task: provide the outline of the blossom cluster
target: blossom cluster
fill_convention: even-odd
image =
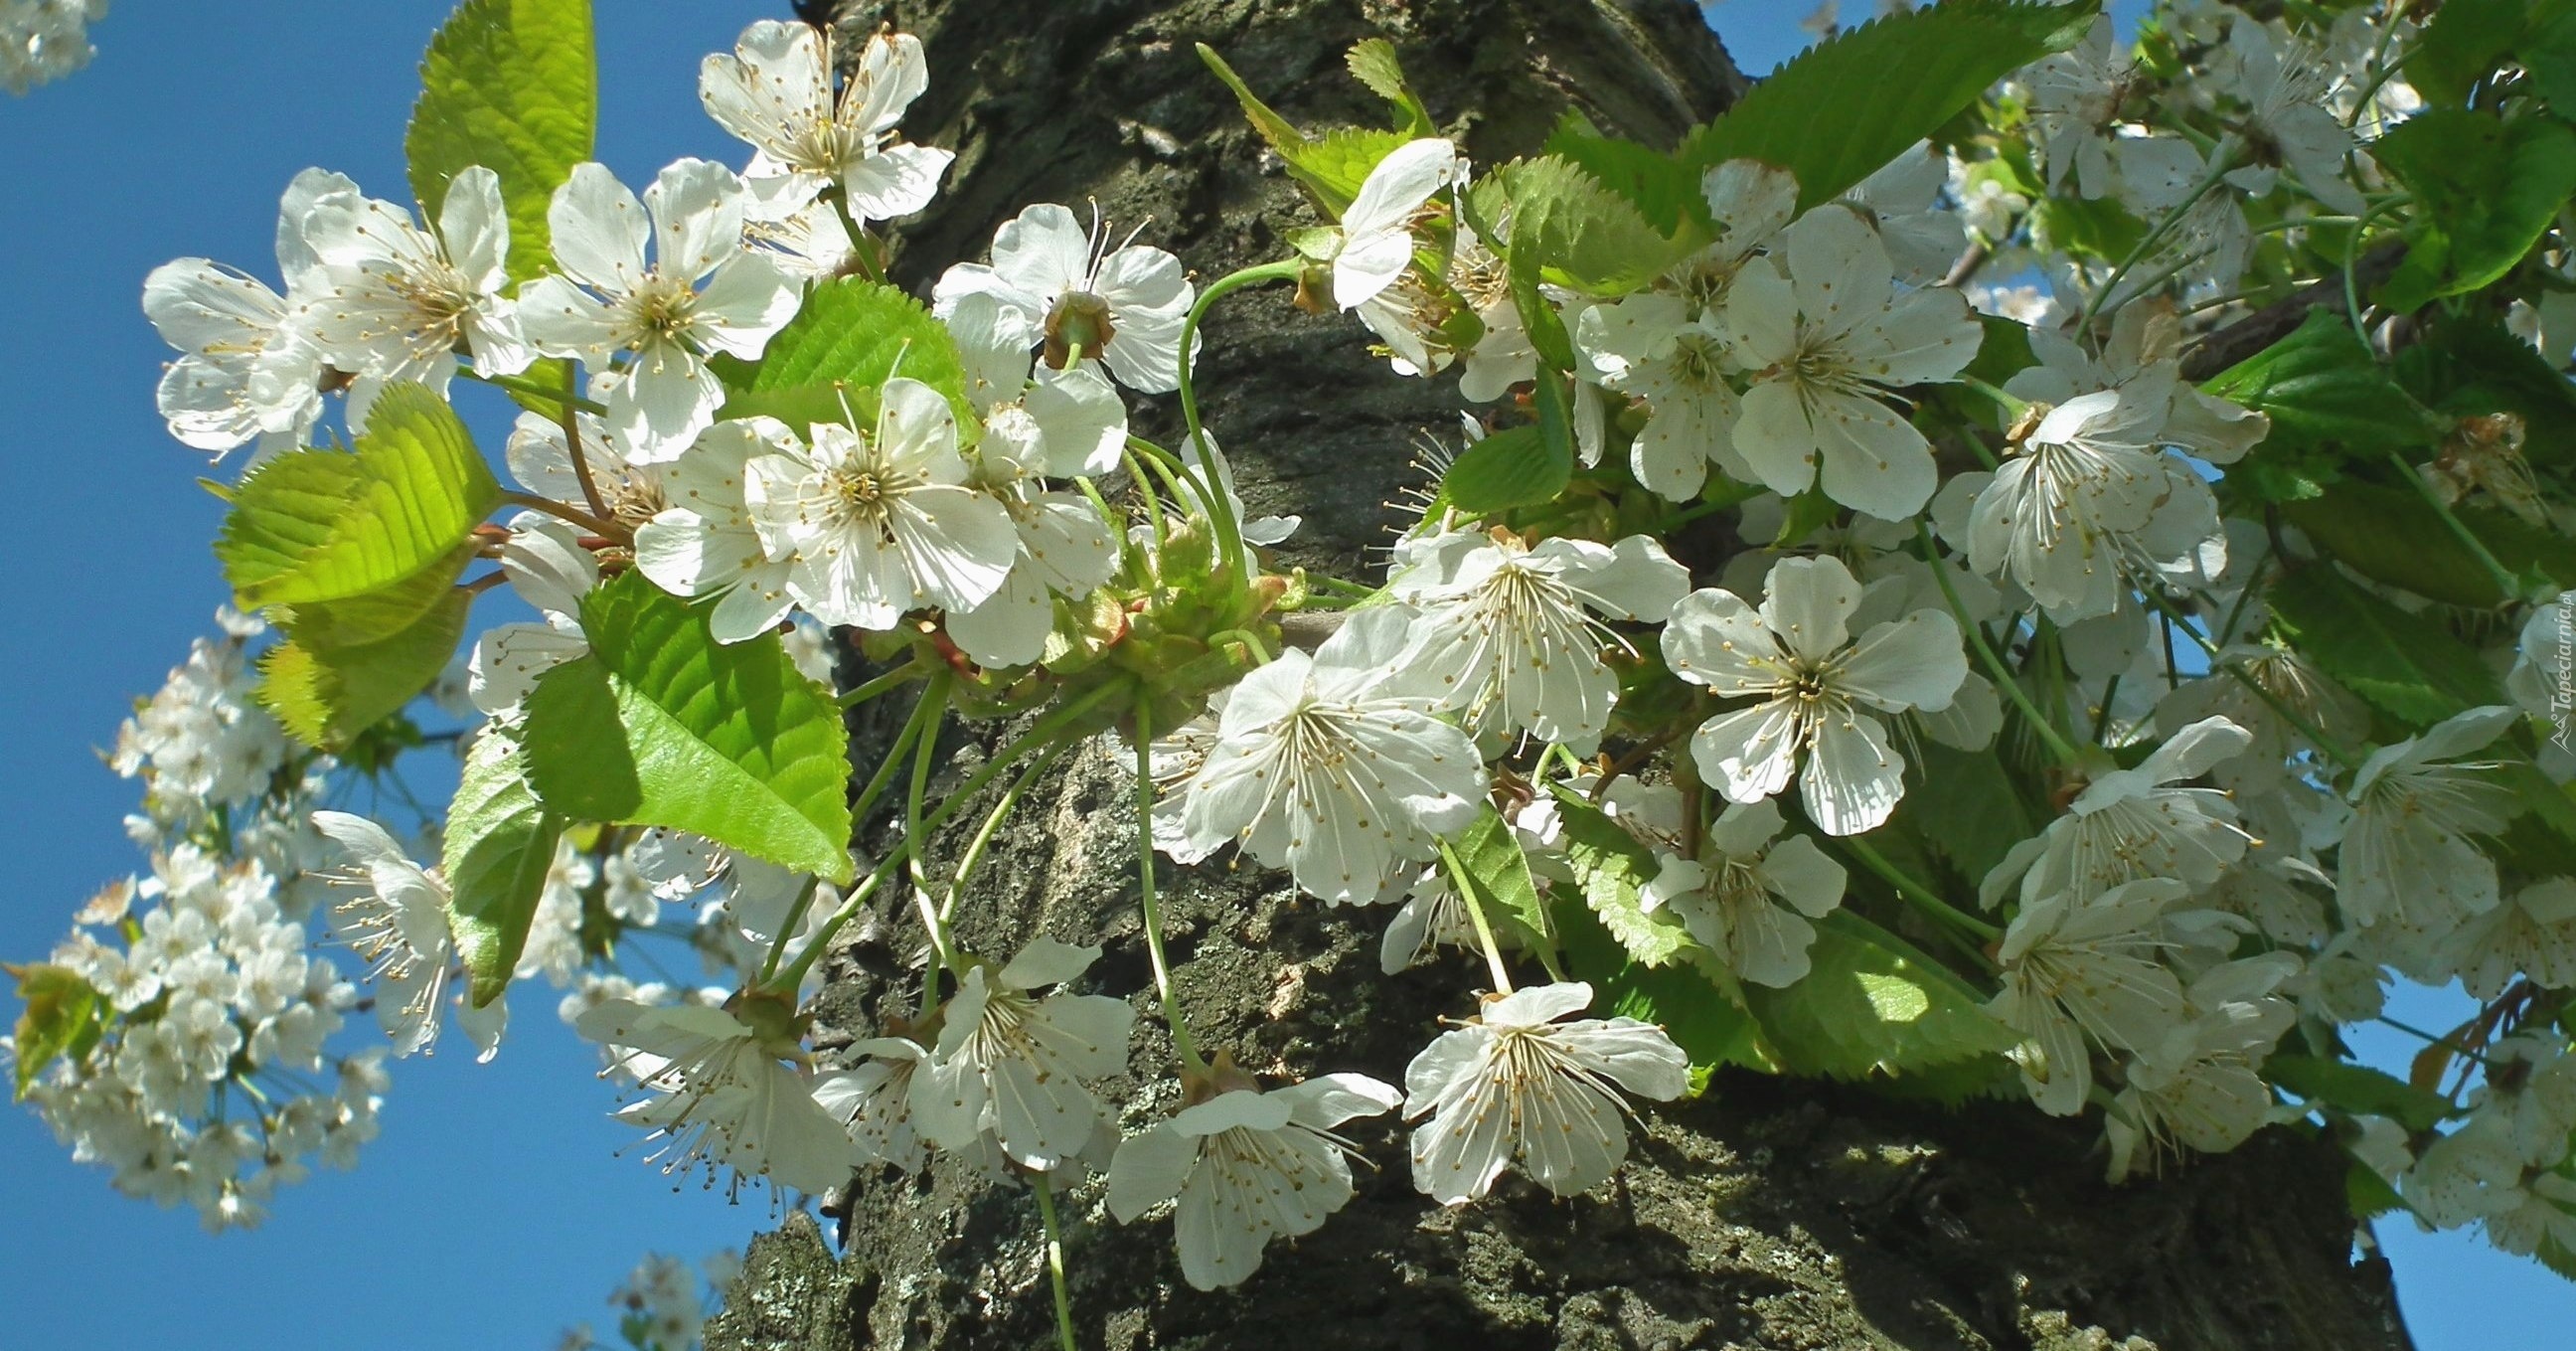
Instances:
[[[2317,22],[2176,0],[2129,46],[2105,18],[1869,172],[1785,150],[1692,161],[1561,129],[1550,154],[1478,171],[1374,46],[1352,57],[1404,123],[1316,150],[1210,56],[1319,209],[1286,258],[1200,285],[1177,256],[1063,204],[1028,205],[916,299],[884,282],[890,224],[931,204],[954,160],[899,130],[929,78],[919,41],[887,31],[840,55],[818,27],[764,21],[702,67],[701,104],[750,154],[672,163],[638,194],[586,161],[543,188],[465,166],[417,213],[317,168],[288,187],[278,226],[281,290],[203,259],[156,270],[144,307],[178,353],[158,391],[173,436],[217,456],[254,444],[249,500],[333,417],[353,433],[479,382],[516,398],[506,517],[434,541],[536,615],[485,627],[435,688],[480,799],[414,839],[340,806],[333,764],[287,737],[236,636],[201,647],[121,736],[114,763],[150,788],[134,834],[156,857],[126,949],[77,938],[55,961],[106,1013],[97,1046],[47,1047],[39,1108],[125,1180],[169,1173],[128,1126],[208,1140],[207,1091],[278,1063],[305,1070],[356,994],[302,944],[318,877],[344,868],[329,922],[358,957],[393,1055],[430,1051],[451,1018],[486,1058],[503,1039],[509,983],[543,978],[604,1061],[660,1169],[823,1195],[865,1168],[955,1167],[1039,1194],[1089,1185],[1122,1223],[1170,1212],[1185,1281],[1230,1286],[1351,1200],[1368,1117],[1408,1121],[1412,1184],[1440,1204],[1472,1204],[1514,1172],[1559,1198],[1600,1187],[1626,1160],[1636,1103],[1690,1097],[1720,1068],[1907,1075],[2099,1123],[2114,1181],[2311,1117],[2415,1216],[2576,1268],[2576,1080],[2566,1031],[2576,971],[2576,836],[2565,808],[2576,630],[2561,452],[2542,416],[2566,411],[2568,244],[2548,221],[2484,282],[2428,261],[2388,283],[2486,305],[2422,325],[2352,275],[2375,221],[2434,257],[2404,138],[2442,124],[2400,71],[2418,30],[2359,8]],[[1299,522],[1254,515],[1195,398],[1200,320],[1227,293],[1293,279],[1302,306],[1356,318],[1400,378],[1457,379],[1470,439],[1402,523],[1382,580],[1314,577],[1277,559]],[[1268,1081],[1200,1048],[1164,951],[1155,871],[1233,857],[1276,870],[1340,921],[1382,923],[1381,965],[1455,978],[1455,1011],[1407,1063]],[[952,921],[990,841],[1041,774],[1073,753],[1134,765],[1139,906],[1172,1073],[1134,1053],[1137,1005],[1087,988],[1104,946],[1040,934],[1007,953],[969,951]],[[808,1000],[846,924],[918,924],[918,1004],[840,1050],[818,1048]],[[2480,1001],[2413,1083],[2340,1063],[2343,1027],[2379,1016],[2391,972]],[[2340,269],[2347,301],[2209,380],[2213,325],[2305,296]],[[950,714],[1010,727],[943,802],[929,793]],[[672,1267],[638,1280],[636,1346],[694,1336]],[[850,764],[839,711],[911,699],[878,763]],[[1822,972],[1933,1015],[1853,1024]],[[706,986],[624,961],[628,938],[686,943]],[[1129,415],[1177,394],[1181,446],[1157,446]],[[221,1205],[260,1200],[217,1146],[205,1169]],[[549,239],[531,271],[509,228],[541,204]],[[498,871],[474,855],[508,828],[534,840]],[[1860,61],[1884,30],[1819,49],[1817,61]],[[317,621],[279,605],[291,646]],[[423,739],[397,712],[378,742]]]
[[[17,96],[83,68],[96,53],[87,36],[88,25],[105,16],[109,0],[8,0],[0,6],[0,87]]]
[[[336,1054],[327,1046],[360,996],[335,962],[312,944],[307,922],[320,890],[305,875],[321,851],[306,821],[331,765],[297,749],[247,690],[245,644],[262,626],[227,612],[223,638],[197,640],[186,663],[122,726],[110,765],[146,785],[144,810],[129,819],[129,832],[149,854],[148,872],[107,885],[77,913],[75,929],[39,966],[18,969],[23,990],[63,1002],[73,1055],[29,1065],[27,1045],[12,1045],[22,1093],[77,1159],[107,1168],[118,1190],[165,1205],[190,1204],[210,1230],[256,1225],[279,1187],[301,1179],[314,1161],[347,1169],[374,1134],[386,1078],[383,1047]]]

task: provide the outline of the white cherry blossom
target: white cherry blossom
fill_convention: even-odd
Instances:
[[[1354,1147],[1332,1132],[1349,1119],[1388,1112],[1403,1100],[1397,1089],[1367,1076],[1342,1072],[1267,1091],[1238,1086],[1193,1104],[1121,1142],[1108,1173],[1107,1206],[1122,1221],[1131,1222],[1160,1202],[1176,1199],[1175,1230],[1183,1276],[1195,1289],[1212,1290],[1240,1283],[1260,1267],[1270,1240],[1315,1232],[1354,1192],[1349,1162]]]
[[[2093,779],[2040,835],[2016,845],[1981,883],[1981,898],[1991,907],[2016,880],[2025,906],[2062,893],[2086,898],[2138,879],[2175,878],[2196,888],[2208,886],[2244,854],[2251,837],[2237,822],[2237,809],[2222,790],[2181,785],[2245,750],[2251,734],[2223,718],[2208,718],[2181,729],[2134,768],[2106,772]]]
[[[893,1035],[859,1040],[849,1048],[849,1054],[864,1058],[854,1068],[818,1077],[812,1092],[817,1102],[846,1129],[862,1160],[890,1165],[907,1175],[920,1172],[927,1150],[912,1116],[911,1100],[913,1080],[930,1058],[930,1050],[907,1036]]]
[[[946,150],[894,142],[894,127],[929,82],[920,39],[900,32],[871,34],[836,102],[831,82],[835,62],[826,30],[804,22],[761,20],[744,29],[733,54],[709,54],[701,64],[700,98],[711,119],[759,152],[744,174],[751,179],[787,176],[808,201],[828,185],[837,186],[851,214],[861,225],[917,212],[929,204],[954,154]]]
[[[2349,922],[2365,927],[2392,921],[2402,931],[2437,938],[2465,918],[2493,909],[2499,901],[2496,863],[2467,836],[2500,833],[2519,807],[2511,790],[2484,776],[2494,763],[2460,759],[2495,742],[2519,716],[2510,706],[2486,706],[2453,716],[2421,735],[2374,751],[2361,767],[2347,796],[2354,810],[2340,837],[2336,900]]]
[[[1659,870],[1640,895],[1640,907],[1650,913],[1668,909],[1741,980],[1777,988],[1790,986],[1808,974],[1816,929],[1810,921],[1823,918],[1840,904],[1848,884],[1847,873],[1804,834],[1778,840],[1785,823],[1775,803],[1766,800],[1730,805],[1706,832],[1695,860],[1660,853]]]
[[[1329,251],[1334,302],[1344,311],[1359,308],[1386,291],[1412,265],[1416,244],[1411,228],[1414,218],[1435,195],[1448,188],[1460,169],[1457,148],[1445,139],[1426,138],[1410,141],[1392,151],[1370,170],[1334,231]]]
[[[2276,952],[2221,964],[2194,980],[2185,995],[2192,1018],[2168,1033],[2162,1043],[2127,1064],[2127,1080],[2106,1114],[2110,1180],[2117,1182],[2152,1167],[2159,1153],[2189,1149],[2209,1154],[2232,1150],[2274,1117],[2275,1095],[2256,1067],[2297,1019],[2295,1005],[2272,993],[2302,965],[2292,953]]]
[[[1967,231],[1961,215],[1940,201],[1949,179],[1949,157],[1925,140],[1907,149],[1837,199],[1840,204],[1855,211],[1876,228],[1894,267],[1897,282],[1922,287],[1941,281],[1967,249]]]
[[[1044,1171],[1085,1152],[1103,1120],[1101,1104],[1080,1081],[1124,1074],[1134,1009],[1109,996],[1054,993],[1040,998],[1031,991],[1068,982],[1086,971],[1099,954],[1099,946],[1073,946],[1042,937],[1031,942],[1005,966],[972,965],[943,1009],[943,1027],[929,1063],[914,1070],[910,1101],[912,1122],[922,1138],[943,1149],[966,1150],[988,1134],[1004,1156],[1023,1167]]]
[[[606,423],[636,462],[657,463],[678,457],[711,422],[724,390],[705,359],[715,352],[755,359],[799,308],[799,287],[773,259],[744,249],[745,187],[732,170],[707,161],[684,158],[664,168],[639,201],[603,166],[585,161],[555,192],[548,213],[553,249],[563,273],[533,279],[521,291],[520,318],[528,337],[543,354],[582,359],[603,368],[618,351],[632,353],[631,363],[604,392]]]
[[[573,413],[582,456],[592,484],[612,520],[638,527],[666,506],[661,466],[636,463],[599,417],[585,410]],[[505,444],[505,461],[512,476],[531,493],[566,503],[583,503],[586,496],[562,422],[550,415],[521,411]]]
[[[513,516],[499,563],[513,590],[541,614],[540,623],[515,622],[496,625],[479,634],[468,662],[469,695],[475,707],[490,715],[505,715],[518,708],[545,672],[589,653],[588,641],[580,623],[581,598],[598,583],[601,575],[596,556],[580,545],[578,532],[564,521],[532,511]]]
[[[945,320],[965,295],[988,294],[999,300],[1023,347],[1043,342],[1046,364],[1061,370],[1071,364],[1077,344],[1082,359],[1101,359],[1122,385],[1144,394],[1178,389],[1179,338],[1195,293],[1179,260],[1165,250],[1128,243],[1112,249],[1098,224],[1087,231],[1069,208],[1054,203],[1031,206],[996,230],[989,263],[952,266],[936,284],[935,312]]]
[[[2187,892],[2180,882],[2151,877],[2093,895],[2063,891],[2023,905],[2007,929],[1999,954],[2001,990],[1986,1006],[1994,1016],[2027,1039],[2012,1053],[2034,1104],[2055,1115],[2075,1115],[2083,1110],[2092,1079],[2087,1037],[2105,1046],[2132,1051],[2155,1049],[2186,1017],[2187,1005],[2178,979],[2156,959],[2163,945],[2158,922],[2164,911]]]
[[[376,823],[346,812],[314,812],[313,824],[355,860],[366,893],[341,904],[334,912],[334,924],[353,951],[369,964],[368,979],[377,986],[377,1015],[398,1057],[431,1050],[451,994],[448,981],[458,954],[447,923],[449,896],[445,883],[410,860],[399,844]],[[506,1003],[498,999],[478,1010],[459,995],[455,999],[460,1024],[479,1048],[478,1061],[492,1059],[506,1019]]]
[[[1754,697],[1760,702],[1711,718],[1693,733],[1690,749],[1704,779],[1734,803],[1754,802],[1777,795],[1796,776],[1808,816],[1829,835],[1864,833],[1884,823],[1903,794],[1905,761],[1888,743],[1877,714],[1946,709],[1969,674],[1957,624],[1949,615],[1926,609],[1852,635],[1849,622],[1863,591],[1840,559],[1785,558],[1773,567],[1760,608],[1725,590],[1701,589],[1682,599],[1661,639],[1672,672],[1723,697]]]
[[[1517,1160],[1533,1180],[1560,1198],[1578,1195],[1606,1181],[1628,1154],[1623,1090],[1655,1101],[1676,1099],[1689,1090],[1689,1059],[1658,1026],[1623,1017],[1564,1020],[1591,1007],[1593,989],[1571,981],[1488,996],[1476,1016],[1436,1039],[1409,1064],[1406,1075],[1405,1118],[1430,1117],[1414,1133],[1411,1153],[1415,1187],[1443,1204],[1459,1204],[1484,1195],[1505,1167]]]
[[[1783,231],[1775,263],[1749,264],[1735,280],[1723,309],[1723,326],[1736,363],[1753,374],[1733,434],[1734,449],[1766,487],[1791,496],[1817,483],[1832,500],[1887,520],[1902,520],[1920,510],[1938,485],[1931,450],[1923,435],[1884,401],[1898,386],[1952,380],[1978,351],[1983,332],[1957,291],[1940,287],[1898,293],[1886,249],[1868,224],[1847,208],[1829,205],[1809,212]]]
[[[2525,886],[2490,910],[2465,918],[2440,944],[2441,966],[2457,975],[2471,996],[2490,1001],[2500,997],[2516,975],[2526,975],[2538,985],[2553,989],[2576,988],[2576,878],[2553,877]]]
[[[346,189],[325,194],[308,211],[304,232],[321,265],[308,291],[299,291],[292,323],[331,366],[358,376],[350,392],[350,420],[360,426],[376,392],[391,381],[418,381],[444,394],[462,347],[478,375],[516,375],[534,360],[506,290],[509,228],[497,174],[479,165],[459,171],[449,183],[433,234],[398,205]]]
[[[1441,707],[1461,710],[1470,728],[1524,729],[1586,757],[1596,750],[1617,694],[1617,678],[1602,659],[1603,649],[1627,645],[1606,621],[1655,621],[1667,616],[1689,587],[1688,573],[1650,536],[1630,536],[1612,545],[1560,536],[1531,543],[1499,530],[1491,535],[1459,534],[1426,543],[1417,556],[1424,560],[1390,577],[1389,592],[1419,612],[1400,663],[1419,679],[1439,682]]]
[[[2302,42],[2277,38],[2269,25],[2249,17],[2232,25],[2226,54],[2232,65],[2236,92],[2249,106],[2244,125],[2261,161],[2287,168],[2309,192],[2331,211],[2356,215],[2364,209],[2365,200],[2344,174],[2344,158],[2355,150],[2354,137],[2323,99],[2329,77],[2324,55]]]
[[[156,268],[146,279],[142,306],[162,338],[183,355],[164,370],[155,401],[174,437],[195,448],[222,454],[257,439],[254,465],[300,443],[321,415],[321,357],[292,322],[290,300],[249,275],[202,258],[182,258]],[[290,297],[319,285],[320,264],[305,236],[305,219],[316,201],[334,192],[355,191],[355,184],[343,175],[315,168],[299,172],[281,199],[276,252]]]
[[[804,450],[786,425],[766,416],[720,422],[703,433],[687,454],[657,468],[660,496],[669,504],[635,530],[635,566],[661,588],[686,598],[720,597],[710,613],[710,632],[721,643],[738,643],[775,628],[797,603],[789,592],[797,554],[770,554],[748,502],[751,462],[772,455],[792,461]]]
[[[1574,338],[1588,377],[1608,388],[1645,401],[1649,415],[1631,443],[1632,469],[1639,481],[1670,501],[1689,501],[1700,492],[1712,465],[1731,478],[1750,481],[1755,472],[1734,449],[1733,434],[1742,403],[1729,377],[1736,369],[1726,334],[1712,315],[1693,315],[1684,296],[1664,292],[1645,292],[1583,310],[1574,327]]]
[[[782,1061],[804,1059],[801,1048],[763,1033],[728,1010],[689,1004],[650,1007],[630,1000],[609,1000],[578,1016],[574,1026],[582,1036],[609,1049],[613,1066],[632,1077],[647,1095],[616,1112],[617,1119],[649,1130],[664,1174],[683,1174],[699,1168],[732,1170],[735,1188],[748,1178],[767,1177],[774,1186],[818,1194],[847,1182],[858,1157],[848,1132],[814,1097],[808,1075]]]
[[[872,435],[835,423],[815,424],[810,445],[767,449],[749,459],[744,470],[744,505],[769,559],[794,561],[786,586],[799,605],[823,622],[880,630],[891,628],[905,611],[928,605],[967,610],[999,592],[1019,552],[1018,535],[1002,502],[969,486],[953,411],[943,395],[909,377],[895,377],[882,387],[880,415]]]
[[[968,482],[1004,506],[1016,532],[1019,550],[1001,587],[979,604],[949,612],[946,631],[966,653],[985,665],[1002,667],[1037,663],[1055,626],[1054,597],[1080,598],[1089,594],[1116,573],[1120,557],[1117,535],[1090,500],[1078,493],[1046,490],[1041,481],[1048,439],[1033,418],[992,421],[968,468]]]
[[[1300,887],[1332,904],[1370,903],[1386,897],[1405,879],[1407,867],[1434,857],[1438,838],[1469,825],[1485,795],[1481,760],[1467,734],[1431,715],[1432,701],[1397,673],[1409,617],[1399,610],[1358,611],[1311,656],[1293,649],[1248,675],[1231,689],[1214,746],[1191,783],[1184,821],[1191,841],[1208,849],[1236,837],[1255,860],[1288,868]]]

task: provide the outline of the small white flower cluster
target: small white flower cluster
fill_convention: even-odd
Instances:
[[[668,1254],[648,1253],[607,1300],[617,1312],[617,1330],[623,1346],[631,1351],[697,1351],[710,1306],[720,1302],[741,1269],[740,1255],[728,1249],[710,1256],[700,1267]],[[605,1351],[609,1344],[599,1341],[586,1323],[568,1331],[557,1344],[560,1351]]]
[[[312,1157],[345,1169],[376,1130],[375,1114],[386,1082],[380,1048],[337,1057],[325,1047],[359,997],[332,961],[310,949],[306,921],[325,889],[310,873],[330,852],[303,819],[323,791],[332,763],[296,748],[250,693],[255,682],[245,644],[264,627],[227,611],[217,616],[225,635],[195,640],[188,659],[121,729],[110,766],[145,785],[144,810],[129,818],[129,833],[150,855],[150,874],[108,886],[78,914],[79,928],[49,956],[45,970],[69,980],[75,1019],[73,1052],[38,1070],[27,1095],[77,1159],[109,1168],[118,1189],[168,1205],[188,1201],[213,1229],[256,1225],[278,1186],[301,1179]]]
[[[80,913],[83,925],[47,959],[95,993],[100,1033],[83,1055],[56,1060],[30,1087],[28,1098],[77,1160],[107,1167],[118,1190],[168,1206],[185,1202],[197,1208],[209,1230],[257,1225],[278,1186],[302,1179],[315,1156],[327,1166],[348,1168],[377,1130],[376,1115],[386,1083],[380,1048],[335,1058],[324,1047],[358,997],[329,959],[309,950],[305,925],[281,911],[275,879],[258,861],[225,861],[184,842],[154,856],[152,876],[111,886]]]
[[[87,35],[88,25],[106,16],[109,0],[0,0],[0,88],[16,96],[85,67],[96,52]]]
[[[119,775],[144,781],[145,814],[129,826],[139,843],[149,848],[170,837],[184,838],[207,822],[217,807],[253,801],[263,795],[293,754],[293,744],[275,718],[254,699],[259,676],[248,655],[247,642],[266,631],[261,621],[224,610],[216,616],[224,636],[194,639],[187,662],[171,671],[166,682],[121,725],[108,763]]]

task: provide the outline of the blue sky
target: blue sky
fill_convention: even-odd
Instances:
[[[420,52],[450,0],[263,0],[259,5],[120,0],[94,35],[101,52],[91,68],[24,99],[0,99],[0,292],[0,459],[21,487],[18,659],[0,671],[0,737],[10,774],[0,785],[0,854],[14,863],[0,919],[0,958],[41,957],[82,897],[138,864],[118,825],[134,794],[96,761],[133,696],[155,688],[224,596],[207,547],[219,506],[193,484],[202,461],[167,437],[151,408],[162,348],[136,303],[143,274],[170,257],[199,254],[269,274],[276,194],[307,164],[340,169],[380,196],[404,197],[399,143]],[[530,998],[499,1061],[483,1067],[456,1053],[399,1063],[379,1138],[354,1174],[324,1173],[284,1193],[263,1230],[210,1239],[188,1213],[121,1199],[22,1110],[0,1110],[0,1207],[14,1238],[0,1281],[11,1346],[165,1345],[207,1350],[542,1348],[573,1321],[611,1324],[603,1297],[647,1248],[698,1257],[768,1226],[766,1208],[668,1184],[631,1154],[589,1052]],[[631,184],[683,153],[735,160],[739,147],[704,121],[693,95],[696,62],[785,0],[621,0],[602,6],[602,158]],[[2469,1238],[2423,1236],[2402,1225],[2388,1235],[2418,1343],[2428,1351],[2539,1343],[2576,1320],[2576,1287]],[[1805,1],[1725,0],[1712,15],[1745,67],[1765,71],[1799,43]],[[2397,1062],[2413,1049],[2392,1032],[2372,1050]],[[2441,1008],[2403,1010],[2418,1025],[2447,1026]]]

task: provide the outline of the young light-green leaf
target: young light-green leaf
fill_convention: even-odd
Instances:
[[[334,609],[347,642],[391,635],[424,610],[464,564],[460,545],[501,500],[501,490],[452,409],[428,388],[407,382],[391,385],[376,401],[366,430],[351,453],[314,449],[284,455],[245,479],[214,549],[243,609],[349,602],[366,596],[397,603]]]
[[[2014,1033],[1983,1010],[1983,997],[1956,974],[1896,936],[1844,909],[1818,922],[1809,975],[1785,989],[1746,987],[1747,1002],[1786,1065],[1798,1072],[1848,1078],[1937,1066],[2004,1051],[2016,1041]]]
[[[1651,852],[1626,830],[1583,796],[1558,788],[1555,794],[1563,831],[1565,857],[1576,876],[1587,909],[1634,964],[1651,969],[1673,965],[1699,946],[1683,926],[1641,909],[1640,893],[1659,868]]]
[[[1724,982],[1703,963],[1682,963],[1654,970],[1627,959],[1625,949],[1588,908],[1560,905],[1555,921],[1563,939],[1569,974],[1594,986],[1593,1016],[1626,1016],[1662,1026],[1699,1072],[1729,1063],[1771,1073],[1779,1068],[1762,1043],[1759,1027],[1731,992],[1733,981]]]
[[[1694,225],[1667,233],[1659,231],[1627,200],[1570,160],[1549,156],[1510,164],[1498,172],[1508,195],[1510,218],[1507,234],[1514,263],[1537,262],[1549,278],[1594,295],[1616,295],[1644,286],[1697,248],[1705,238]]]
[[[481,165],[497,174],[510,223],[509,275],[522,281],[553,269],[547,211],[554,191],[593,150],[596,115],[596,78],[591,0],[465,0],[434,37],[421,65],[422,90],[405,137],[410,183],[424,214],[436,218],[451,180],[466,167]]]
[[[1553,940],[1546,908],[1539,895],[1517,835],[1496,810],[1487,805],[1477,819],[1451,845],[1479,902],[1491,919],[1515,923],[1542,944]]]
[[[1680,235],[1690,226],[1713,228],[1701,183],[1702,171],[1683,165],[1676,156],[1633,141],[1602,135],[1579,109],[1569,108],[1544,145],[1544,154],[1576,164],[1600,184],[1632,205],[1649,225],[1665,235]]]
[[[720,415],[729,419],[759,414],[781,418],[802,434],[814,423],[844,423],[843,395],[863,421],[874,412],[878,389],[895,374],[919,381],[944,394],[956,412],[961,430],[980,425],[967,393],[963,364],[948,330],[920,302],[894,287],[857,278],[844,278],[815,288],[794,320],[772,338],[756,364],[720,356],[711,363],[732,393]]]
[[[532,790],[519,726],[494,722],[472,741],[445,825],[442,865],[450,886],[450,927],[470,978],[470,996],[477,1007],[487,1004],[507,987],[520,956],[557,849],[564,822],[541,803]]]
[[[83,1056],[99,1038],[109,1011],[105,1000],[75,970],[53,963],[6,968],[18,981],[18,995],[25,1005],[14,1027],[14,1099],[22,1101],[39,1075],[60,1055]]]
[[[272,649],[262,658],[259,697],[295,737],[314,747],[335,751],[369,726],[400,709],[430,685],[446,667],[464,631],[472,596],[460,588],[445,587],[443,597],[405,629],[376,641],[347,645],[317,640],[289,625],[288,641]]]
[[[1200,57],[1237,98],[1251,125],[1284,163],[1290,175],[1306,187],[1326,213],[1337,220],[1349,206],[1368,173],[1384,156],[1413,137],[1402,131],[1344,127],[1311,138],[1266,105],[1214,49],[1203,43],[1196,47]]]
[[[1425,106],[1406,81],[1394,45],[1384,38],[1368,38],[1354,45],[1346,55],[1346,66],[1354,78],[1389,103],[1401,125],[1394,129],[1408,137],[1425,138],[1438,135],[1437,127]]]
[[[1551,501],[1570,483],[1575,460],[1550,442],[1536,425],[1523,425],[1492,433],[1465,449],[1442,476],[1442,493],[1458,510],[1480,516]]]
[[[569,819],[682,828],[787,868],[846,883],[852,878],[845,728],[833,698],[799,673],[774,633],[729,646],[715,642],[704,607],[692,608],[630,572],[602,585],[585,599],[581,619],[592,653],[545,673],[528,701],[526,743],[533,783],[545,807]]]
[[[1733,108],[1688,138],[1680,160],[1697,172],[1738,157],[1755,159],[1788,169],[1798,177],[1802,208],[1833,200],[1973,104],[1990,85],[2025,64],[2081,40],[2099,6],[2095,0],[2059,5],[1991,0],[1948,0],[1868,22],[1806,51],[1750,90]]]

